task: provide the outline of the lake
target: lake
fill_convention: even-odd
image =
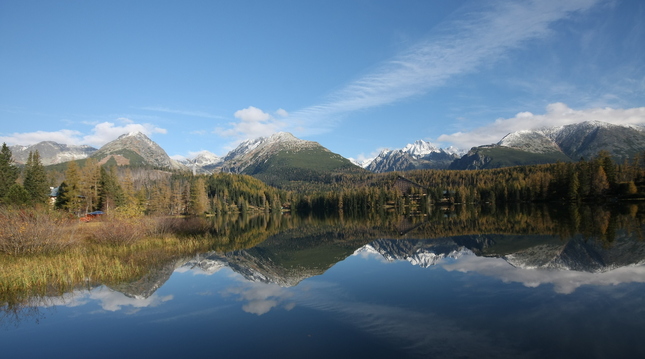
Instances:
[[[243,249],[214,250],[165,263],[136,281],[109,285],[93,284],[56,296],[38,297],[17,309],[2,308],[0,340],[3,358],[64,357],[68,358],[201,357],[243,358],[260,357],[291,358],[489,358],[645,358],[645,249],[642,208],[636,206],[615,211],[601,208],[580,209],[478,210],[473,213],[457,210],[439,210],[426,217],[391,217],[383,219],[280,219],[281,224],[270,231],[254,229],[259,238]]]

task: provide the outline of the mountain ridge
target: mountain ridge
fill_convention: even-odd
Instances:
[[[61,144],[51,141],[45,141],[29,146],[14,145],[9,147],[17,164],[24,164],[30,151],[38,150],[44,166],[92,157],[96,158],[102,163],[121,165],[138,165],[177,170],[191,171],[196,174],[206,174],[218,172],[242,173],[261,177],[274,183],[283,182],[286,175],[293,175],[297,181],[318,180],[323,172],[359,172],[361,168],[376,173],[422,169],[446,169],[467,170],[576,161],[582,158],[594,158],[600,150],[607,151],[614,160],[619,163],[645,150],[645,131],[642,127],[615,125],[599,121],[588,121],[574,124],[511,132],[494,144],[474,147],[466,153],[452,147],[442,148],[423,140],[418,140],[399,149],[384,149],[374,158],[360,162],[332,152],[317,142],[300,139],[287,132],[279,132],[268,136],[245,140],[222,158],[208,151],[199,152],[194,158],[178,161],[171,159],[162,148],[143,133],[135,132],[122,135],[98,149],[86,145],[78,146]]]
[[[153,141],[141,132],[132,132],[121,135],[116,139],[107,143],[90,156],[96,158],[101,165],[113,160],[119,165],[146,165],[161,168],[180,170],[187,170],[186,166],[170,158],[167,154],[157,143]]]
[[[639,153],[645,151],[645,129],[633,126],[616,125],[598,121],[585,121],[578,123],[532,130],[523,130],[510,133],[505,136],[496,144],[473,147],[467,154],[456,160],[450,165],[448,169],[465,170],[495,168],[519,165],[527,165],[553,163],[560,161],[568,162],[577,161],[583,158],[589,159],[597,156],[600,151],[607,151],[614,161],[619,163],[632,158]]]
[[[374,159],[362,163],[362,167],[372,172],[377,173],[396,171],[404,171],[418,169],[446,169],[455,159],[459,158],[460,150],[450,147],[446,149],[440,148],[427,141],[422,140],[418,140],[411,144],[407,144],[404,148],[391,150],[387,149],[382,150]]]

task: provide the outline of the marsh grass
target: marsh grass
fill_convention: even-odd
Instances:
[[[46,253],[28,256],[18,256],[0,255],[0,305],[10,306],[17,305],[26,305],[36,297],[57,296],[75,289],[91,287],[100,284],[108,285],[137,280],[155,269],[177,258],[194,255],[199,252],[208,250],[211,244],[206,241],[196,239],[160,238],[144,238],[132,244],[123,245],[89,243],[58,253]]]
[[[78,288],[85,288],[101,284],[108,285],[137,280],[159,267],[178,258],[192,255],[209,250],[213,245],[214,238],[209,236],[195,236],[191,235],[205,230],[203,222],[197,221],[189,225],[184,221],[165,218],[145,217],[126,217],[112,216],[88,223],[84,223],[55,211],[26,209],[0,209],[0,305],[8,308],[27,305],[33,299],[59,295]]]

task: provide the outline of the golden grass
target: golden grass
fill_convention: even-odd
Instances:
[[[26,256],[18,256],[0,255],[0,305],[24,305],[33,297],[59,295],[77,288],[98,284],[116,284],[139,279],[154,269],[174,259],[191,255],[208,250],[211,245],[208,241],[187,238],[183,239],[169,237],[167,238],[143,238],[130,245],[112,245],[88,243],[59,253],[48,253]]]

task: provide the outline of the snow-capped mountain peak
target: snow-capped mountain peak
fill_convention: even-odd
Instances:
[[[422,140],[417,140],[412,144],[408,144],[401,150],[414,156],[422,156],[427,155],[431,153],[440,152],[440,149],[429,142]]]
[[[422,140],[418,140],[413,143],[407,145],[403,148],[394,150],[384,149],[369,163],[364,168],[377,173],[392,171],[403,171],[415,169],[440,169],[447,168],[453,160],[459,157],[463,152],[453,147],[448,150],[441,149],[429,142]]]

